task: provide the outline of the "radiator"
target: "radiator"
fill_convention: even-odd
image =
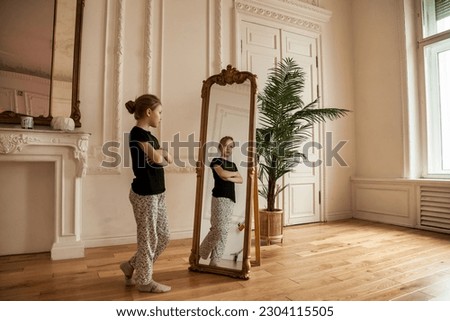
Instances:
[[[436,229],[443,232],[450,233],[450,187],[428,186],[420,186],[420,225],[425,228]]]

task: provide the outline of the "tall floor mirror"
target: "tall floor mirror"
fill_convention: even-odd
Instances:
[[[214,75],[203,81],[202,94],[202,105],[199,154],[197,166],[197,180],[193,241],[190,259],[190,271],[215,273],[244,279],[248,279],[251,263],[250,256],[252,216],[254,210],[255,176],[255,103],[257,86],[255,75],[247,71],[241,72],[229,65],[219,74]],[[229,148],[227,158],[229,169],[240,174],[231,174],[240,177],[234,183],[235,196],[234,201],[218,205],[217,199],[212,193],[215,183],[213,169],[218,159],[224,159],[223,148]],[[224,208],[227,214],[223,216],[224,211],[217,214],[218,206]],[[229,137],[222,140],[227,146],[221,146],[221,139],[225,137]],[[234,163],[235,167],[231,168],[230,163]]]

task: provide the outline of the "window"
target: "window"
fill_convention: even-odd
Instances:
[[[422,22],[423,36],[424,38],[429,37],[442,32],[450,30],[450,0],[422,0]]]
[[[419,54],[423,59],[423,72],[424,96],[426,121],[425,125],[426,129],[426,166],[424,176],[430,177],[437,176],[450,176],[450,0],[421,0],[421,30],[418,41],[420,53]]]

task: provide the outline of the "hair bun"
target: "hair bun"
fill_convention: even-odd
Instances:
[[[131,101],[128,101],[125,105],[126,108],[130,114],[134,114],[134,113],[136,109],[136,104],[135,102],[130,100]]]

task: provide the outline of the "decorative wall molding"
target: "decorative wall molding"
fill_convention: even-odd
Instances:
[[[282,23],[289,24],[308,29],[310,29],[316,32],[320,32],[321,28],[319,24],[310,22],[305,20],[284,14],[281,14],[275,11],[258,7],[250,4],[240,3],[242,2],[236,2],[236,8],[239,12],[244,13],[266,19],[270,19]]]
[[[368,181],[352,181],[352,205],[353,217],[361,219],[375,221],[389,224],[393,224],[402,226],[415,227],[417,220],[415,201],[414,185],[399,181],[397,182],[375,181],[366,180]]]
[[[222,4],[223,6],[222,0],[218,0],[220,1],[217,1],[217,8],[216,6],[217,12],[217,19],[216,17],[217,24],[216,22],[217,33],[216,37],[217,41],[217,45],[218,61],[217,70],[222,70],[225,66],[224,67],[223,56],[223,52],[222,23],[223,25],[222,16]]]
[[[116,1],[105,1],[105,8],[106,16],[104,29],[105,35],[104,51],[105,63],[103,78],[103,95],[102,124],[103,130],[98,142],[100,145],[91,145],[89,152],[90,164],[88,171],[88,175],[115,175],[121,173],[121,167],[105,167],[101,165],[105,158],[103,151],[103,144],[110,141],[115,142],[122,143],[122,112],[124,107],[123,98],[123,76],[125,24],[125,13],[124,0],[118,0]],[[113,43],[112,50],[109,49]]]
[[[115,45],[116,53],[114,83],[115,110],[114,111],[114,125],[113,140],[117,142],[121,142],[120,132],[121,134],[121,121],[122,123],[121,115],[121,111],[123,108],[123,74],[124,52],[124,45],[125,23],[125,17],[124,0],[118,0],[117,17],[116,44]]]
[[[395,186],[383,185],[379,186],[373,185],[366,185],[364,186],[358,186],[355,190],[355,210],[357,214],[362,213],[369,213],[377,215],[386,215],[391,217],[408,218],[411,212],[410,206],[411,190],[408,186]],[[381,202],[378,200],[384,200]]]
[[[153,21],[152,16],[152,10],[153,0],[147,0],[145,4],[145,29],[144,42],[145,40],[144,49],[144,87],[146,92],[151,92],[151,77],[152,55],[151,43],[152,35],[152,28],[153,30],[152,21]]]
[[[223,22],[223,0],[208,0],[208,15],[207,19],[208,37],[207,41],[208,51],[207,71],[206,72],[208,75],[216,73],[217,70],[221,70],[224,64],[223,59],[223,32],[222,28]]]
[[[304,6],[305,3],[309,5],[316,6],[318,7],[319,5],[318,0],[277,0],[279,1],[287,3],[301,7]]]
[[[414,179],[381,179],[359,178],[351,178],[352,189],[353,217],[366,220],[411,227],[431,230],[441,232],[449,233],[448,230],[433,228],[420,225],[421,191],[422,187],[431,188],[450,189],[450,181],[446,180]]]
[[[327,22],[331,16],[331,12],[311,4],[300,1],[286,0],[273,0],[269,2],[263,2],[256,0],[239,0],[235,2],[235,8],[237,12],[258,17],[265,20],[269,19],[276,22],[293,26],[313,31],[314,32],[321,32],[322,27],[321,23]]]

